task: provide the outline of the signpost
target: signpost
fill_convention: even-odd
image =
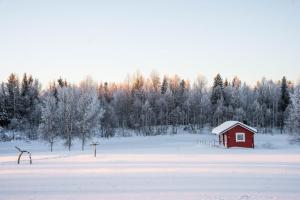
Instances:
[[[91,143],[91,146],[93,146],[94,152],[94,157],[97,157],[97,146],[100,145],[98,142],[95,142]]]

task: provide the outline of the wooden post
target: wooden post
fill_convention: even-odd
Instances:
[[[95,142],[90,145],[93,146],[94,150],[94,157],[97,157],[97,146],[100,144],[97,142]]]
[[[52,153],[53,151],[53,147],[54,141],[52,139],[50,142],[50,149]]]
[[[23,150],[19,149],[21,148],[15,147],[20,153],[18,157],[18,159],[17,163],[20,164],[20,160],[22,155],[24,154],[22,153],[27,153],[29,157],[30,161],[30,166],[32,163],[31,152]]]

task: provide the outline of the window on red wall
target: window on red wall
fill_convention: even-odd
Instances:
[[[236,133],[236,142],[245,142],[245,133],[243,133],[239,132],[241,133]]]

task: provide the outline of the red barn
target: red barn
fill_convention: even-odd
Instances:
[[[212,130],[212,133],[218,135],[219,137],[219,143],[225,146],[226,148],[235,147],[254,148],[254,136],[257,131],[256,129],[237,121],[227,121]]]

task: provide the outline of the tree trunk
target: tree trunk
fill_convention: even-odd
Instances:
[[[52,153],[53,151],[53,143],[55,142],[51,141],[50,144],[50,149]]]
[[[69,132],[68,135],[68,150],[71,151],[71,137]]]
[[[85,141],[85,136],[83,136],[82,141],[82,149],[81,147],[82,151],[84,151]]]

